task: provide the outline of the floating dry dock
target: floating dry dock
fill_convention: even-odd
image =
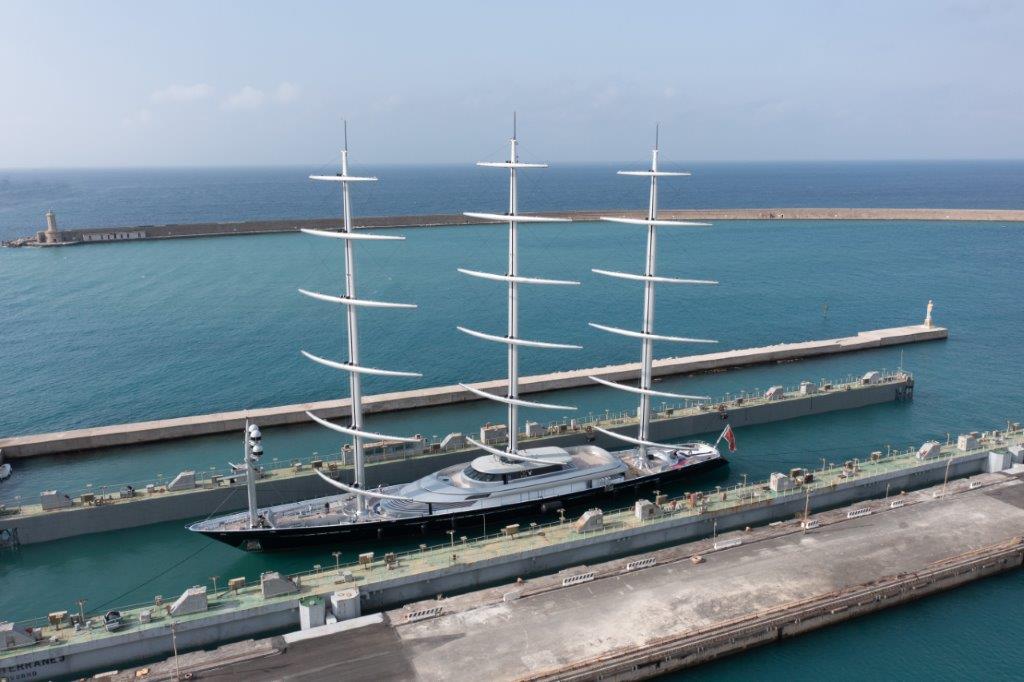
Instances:
[[[0,447],[10,459],[135,444],[243,430],[246,416],[264,427],[309,422],[306,411],[314,411],[323,418],[337,418],[349,415],[350,401],[343,399],[247,410],[5,438],[0,439]],[[791,343],[658,360],[654,362],[653,375],[659,377],[794,360],[948,338],[948,329],[926,324],[858,332],[855,336]],[[364,413],[376,413],[453,404],[481,399],[461,386],[454,385],[383,394],[364,398]],[[639,371],[639,362],[595,368],[580,369],[520,378],[520,393],[524,394],[595,385],[588,377],[594,376],[611,381],[635,380]],[[504,380],[471,384],[477,389],[491,391],[505,388]]]
[[[346,679],[457,679],[580,678],[636,679],[700,662],[885,607],[1022,565],[1024,524],[1024,434],[1016,424],[1006,431],[961,436],[956,445],[880,455],[792,477],[790,485],[760,483],[603,513],[600,523],[558,523],[530,528],[508,527],[498,536],[383,557],[364,555],[360,562],[290,578],[265,573],[255,587],[238,578],[227,591],[211,595],[204,586],[189,588],[176,601],[120,610],[128,625],[119,633],[91,627],[73,628],[66,613],[54,611],[49,621],[1,625],[0,676],[50,678],[171,655],[172,633],[179,649],[206,647],[268,631],[303,628],[305,632],[188,659],[197,669],[237,664],[226,679],[313,674],[333,676],[344,670]],[[150,667],[150,679],[163,679],[173,663]],[[501,582],[507,585],[443,599],[436,595],[464,592]],[[340,622],[324,628],[327,602]],[[381,616],[359,619],[362,613],[389,609]],[[318,647],[323,656],[302,655]]]
[[[244,478],[197,472],[184,472],[172,482],[139,483],[132,497],[122,497],[115,485],[110,494],[102,494],[103,486],[94,486],[85,491],[58,491],[46,496],[47,510],[40,503],[26,504],[0,515],[0,538],[6,532],[11,544],[32,544],[74,536],[189,518],[244,508],[247,501]],[[653,414],[651,437],[667,442],[697,434],[719,432],[726,422],[738,428],[911,398],[915,381],[909,373],[899,371],[891,373],[869,372],[864,377],[842,381],[804,382],[798,387],[770,389],[766,394],[740,395],[705,405],[667,406]],[[368,456],[367,483],[371,486],[410,480],[448,466],[467,461],[481,452],[468,445],[462,434],[451,434],[440,442]],[[268,469],[257,487],[259,496],[280,503],[334,494],[334,490],[315,475],[314,468],[325,470],[337,478],[351,482],[352,468],[336,460],[317,459],[301,459],[277,469]],[[582,445],[592,441],[602,446],[615,446],[615,441],[593,430],[594,426],[624,433],[635,433],[637,421],[634,413],[607,414],[593,422],[572,420],[553,423],[535,432],[521,433],[521,442],[527,447]],[[484,432],[480,438],[496,443]]]

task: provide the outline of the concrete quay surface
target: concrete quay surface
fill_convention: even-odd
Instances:
[[[0,438],[0,449],[11,459],[136,444],[241,430],[247,417],[264,427],[309,422],[306,411],[314,411],[323,418],[338,418],[350,415],[350,400],[342,399],[106,426],[30,435]],[[658,377],[771,363],[948,338],[947,328],[921,324],[860,332],[854,336],[798,342],[655,360],[653,374]],[[468,402],[482,399],[459,385],[418,389],[364,397],[364,413],[378,413]],[[614,381],[637,380],[639,373],[639,362],[595,368],[578,369],[520,378],[520,393],[524,394],[595,385],[588,377],[595,376]],[[503,390],[506,384],[503,379],[472,384],[478,389],[494,392]]]
[[[711,220],[893,220],[950,221],[992,221],[1015,222],[1024,221],[1024,210],[1001,209],[925,208],[803,208],[758,208],[662,209],[661,216],[666,219]],[[304,228],[321,229],[338,229],[338,218],[288,219],[181,224],[146,225],[123,227],[100,227],[59,230],[59,242],[38,242],[38,235],[14,240],[12,246],[26,245],[55,246],[122,241],[243,235],[291,232]],[[373,216],[354,218],[353,223],[356,228],[392,228],[479,225],[482,221],[459,214],[432,214],[404,216]],[[644,217],[643,212],[618,210],[549,212],[544,214],[580,222],[597,221],[601,216]]]
[[[87,505],[80,496],[74,496],[72,507],[45,511],[37,504],[25,504],[15,512],[0,516],[0,532],[7,529],[21,545],[33,544],[76,536],[233,511],[244,508],[247,500],[244,481],[229,485],[229,478],[214,486],[212,479],[204,479],[194,488],[169,492],[163,484],[150,493],[139,484],[136,496],[122,500],[118,493],[103,495]],[[897,373],[883,376],[878,384],[832,383],[832,387],[804,397],[793,389],[777,399],[749,398],[720,403],[723,409],[671,408],[655,413],[651,426],[653,439],[671,441],[697,434],[720,431],[726,422],[737,428],[906,399],[912,395],[914,380],[909,374]],[[464,462],[481,453],[473,447],[435,453],[370,459],[366,477],[370,486],[413,480],[442,468]],[[316,498],[336,493],[306,463],[298,468],[291,466],[267,470],[257,485],[257,498],[281,503]],[[613,439],[593,432],[585,421],[572,430],[523,439],[524,447],[585,445],[590,442],[612,449],[620,445]],[[636,429],[635,415],[598,420],[594,425],[627,434]],[[347,482],[353,481],[351,467],[328,462],[327,472]]]
[[[875,502],[871,516],[857,516],[859,505],[813,515],[820,527],[804,530],[796,520],[586,566],[443,599],[409,604],[340,633],[290,641],[280,637],[248,643],[248,661],[239,652],[194,654],[187,669],[195,679],[248,680],[254,677],[287,680],[341,679],[460,680],[632,680],[653,677],[903,603],[1020,566],[1024,557],[1024,470],[1020,467],[899,496],[901,508]],[[173,671],[173,660],[149,666],[145,679],[166,679]],[[441,605],[439,616],[411,622],[410,614]],[[565,587],[564,578],[593,572],[593,578]],[[650,567],[630,571],[629,562],[654,559]],[[135,668],[112,679],[139,679]]]

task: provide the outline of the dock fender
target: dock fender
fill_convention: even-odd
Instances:
[[[542,513],[545,513],[558,510],[564,508],[564,506],[561,500],[557,500],[549,502],[545,502],[541,504],[540,509]]]

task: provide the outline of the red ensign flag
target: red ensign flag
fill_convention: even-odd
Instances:
[[[736,439],[733,431],[731,425],[727,425],[720,436],[719,440],[725,439],[728,444],[730,452],[736,452]]]

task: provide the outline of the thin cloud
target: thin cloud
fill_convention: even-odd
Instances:
[[[158,103],[177,103],[198,101],[206,98],[212,95],[214,91],[210,85],[203,83],[198,84],[186,85],[174,84],[153,92],[150,97],[151,101]]]
[[[224,109],[233,110],[249,110],[258,108],[263,105],[267,97],[263,90],[247,85],[239,90],[229,95],[224,101],[222,105]]]
[[[138,128],[148,126],[153,120],[152,112],[148,109],[142,108],[122,118],[122,125],[128,128]]]
[[[282,82],[276,89],[274,97],[278,102],[285,103],[291,102],[298,98],[300,92],[300,88],[298,85],[288,82]]]

